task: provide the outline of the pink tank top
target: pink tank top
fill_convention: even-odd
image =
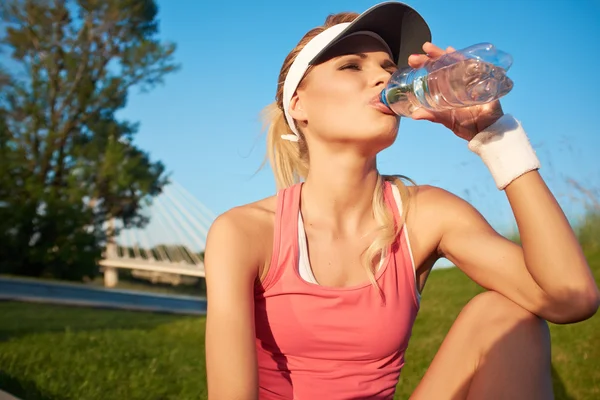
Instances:
[[[343,399],[392,399],[404,361],[404,357],[419,306],[413,267],[406,235],[404,230],[388,253],[375,277],[385,297],[366,279],[364,284],[342,288],[327,287],[308,282],[299,276],[298,216],[302,183],[279,191],[275,223],[273,255],[267,276],[255,289],[255,317],[260,399],[330,400]],[[393,211],[396,223],[400,222],[400,212],[394,200],[391,183],[385,182],[385,197],[386,205]]]

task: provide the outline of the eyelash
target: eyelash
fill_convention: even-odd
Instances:
[[[351,64],[347,64],[341,67],[340,70],[352,69],[359,70],[360,70],[360,66],[358,64],[354,63],[349,63]]]
[[[340,70],[342,70],[351,69],[359,71],[361,70],[360,66],[356,63],[350,63],[341,67]],[[391,68],[387,68],[387,69],[391,76],[395,71],[395,69]]]

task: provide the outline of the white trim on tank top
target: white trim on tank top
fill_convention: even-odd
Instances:
[[[306,235],[302,215],[299,210],[298,217],[298,237],[299,259],[299,273],[302,279],[310,283],[318,284],[311,268],[308,253],[308,248]],[[416,277],[415,264],[409,239],[408,232],[405,225],[403,230],[409,253],[415,284],[415,292],[418,300],[420,303],[421,298]],[[392,185],[393,196],[399,211],[400,215],[402,215],[402,202],[399,191],[396,185]],[[384,257],[382,257],[378,270],[381,267]]]

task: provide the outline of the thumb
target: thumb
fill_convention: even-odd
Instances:
[[[434,121],[435,119],[435,115],[431,112],[423,108],[419,108],[413,112],[411,118],[415,120],[423,120]]]

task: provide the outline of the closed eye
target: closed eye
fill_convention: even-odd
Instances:
[[[396,64],[392,61],[388,59],[383,62],[380,66],[388,72],[388,73],[393,74],[397,69],[397,68]],[[360,71],[361,67],[360,63],[354,62],[350,62],[343,65],[338,69],[341,70],[345,70],[349,69],[351,70]]]
[[[360,70],[360,66],[358,64],[354,63],[348,63],[350,64],[346,64],[341,67],[340,66],[340,70],[352,69],[353,70]]]
[[[387,60],[382,64],[382,68],[383,68],[391,74],[392,74],[398,69],[396,64],[392,61],[391,60]]]

